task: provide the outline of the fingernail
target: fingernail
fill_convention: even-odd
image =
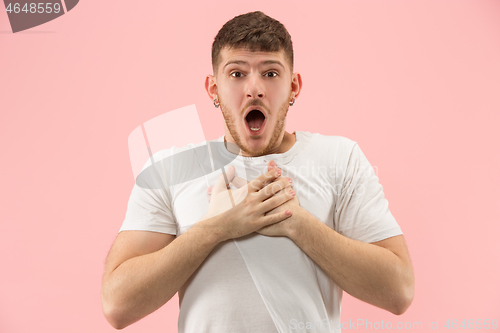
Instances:
[[[296,194],[294,190],[290,190],[290,194],[293,196]]]
[[[281,175],[281,171],[282,173],[281,169],[276,169],[276,176],[277,176]]]
[[[289,210],[288,210],[284,213],[288,216],[289,216],[293,213]]]
[[[289,177],[287,177],[290,183],[292,183],[292,179]]]

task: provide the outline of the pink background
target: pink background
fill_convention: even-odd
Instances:
[[[104,260],[124,218],[127,202],[134,181],[128,151],[127,137],[138,125],[168,111],[195,103],[206,139],[213,139],[223,134],[223,118],[204,91],[204,77],[211,72],[210,46],[218,30],[229,18],[258,9],[281,21],[289,30],[295,47],[295,71],[302,73],[304,87],[296,103],[290,110],[286,129],[345,136],[358,142],[378,174],[393,213],[404,231],[416,274],[415,300],[408,311],[399,317],[345,295],[341,322],[361,320],[376,322],[423,322],[425,332],[429,321],[439,320],[440,332],[446,320],[500,319],[500,220],[499,132],[500,118],[500,1],[337,1],[332,3],[313,1],[254,1],[246,5],[230,1],[147,1],[82,1],[70,12],[56,20],[24,32],[12,34],[3,5],[0,14],[0,118],[1,122],[0,291],[0,332],[115,332],[103,317],[100,300],[100,287]],[[127,332],[177,332],[178,298],[174,297],[164,307],[128,328]]]

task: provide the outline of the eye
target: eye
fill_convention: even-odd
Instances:
[[[278,76],[278,73],[273,71],[269,72],[268,71],[265,75],[268,77],[274,77]],[[276,74],[272,76],[268,76],[268,74]]]
[[[230,73],[230,76],[235,77],[241,77],[242,73],[240,72],[236,72],[238,71]],[[234,76],[233,74],[240,74],[238,76]]]

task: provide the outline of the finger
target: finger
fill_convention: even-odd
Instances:
[[[273,196],[263,202],[261,207],[264,212],[267,213],[273,210],[277,207],[290,200],[296,195],[294,191],[292,189],[288,188],[281,193]]]
[[[274,169],[257,177],[248,184],[249,190],[249,191],[254,192],[256,192],[263,188],[266,183],[276,180],[280,175],[281,177],[281,169],[277,168]]]
[[[263,217],[264,222],[263,223],[262,227],[273,224],[279,222],[280,222],[292,216],[293,212],[290,210],[284,210],[286,211],[276,212],[278,213],[269,214]]]
[[[249,182],[247,180],[237,176],[235,176],[231,182],[236,188],[240,188],[248,184]]]
[[[273,161],[271,161],[273,160],[269,161],[268,166],[268,171],[270,171],[274,169],[274,168],[278,168],[277,164]],[[287,177],[290,182],[291,184],[292,182],[291,178]],[[281,176],[279,177],[278,178],[278,179],[282,177]]]
[[[259,195],[261,200],[264,201],[275,194],[279,192],[285,188],[291,185],[287,177],[280,177],[279,179],[266,185],[266,186],[259,191]]]
[[[235,170],[234,166],[230,165],[231,166],[228,166],[226,171],[225,171],[220,175],[219,179],[215,185],[212,190],[212,194],[220,193],[221,192],[227,190],[230,181],[232,181],[235,175]]]
[[[276,164],[275,162],[271,160],[268,164],[268,171],[270,171],[274,168],[278,166]]]

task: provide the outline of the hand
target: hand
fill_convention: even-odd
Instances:
[[[288,236],[290,231],[293,227],[301,218],[303,216],[304,210],[300,205],[298,198],[295,194],[292,199],[285,202],[271,211],[266,214],[273,214],[283,212],[288,210],[292,211],[293,215],[289,218],[280,222],[270,225],[264,227],[256,231],[261,234],[267,236]],[[268,170],[272,170],[277,167],[274,161],[270,161],[268,165]],[[293,190],[291,185],[290,188],[286,188],[275,194],[279,196],[282,192],[287,191]],[[280,176],[278,180],[282,178],[291,181],[291,179]]]
[[[230,166],[226,172],[227,184],[222,174],[213,188],[208,190],[211,194],[209,210],[202,220],[207,220],[221,214],[226,214],[219,219],[207,222],[209,226],[214,227],[220,232],[221,240],[236,238],[246,235],[268,225],[288,219],[291,215],[291,211],[283,210],[278,212],[270,213],[273,209],[294,198],[288,191],[282,191],[291,186],[287,178],[281,177],[281,170],[274,168],[251,181],[247,182],[241,178],[236,178],[234,167]],[[231,183],[240,187],[236,190],[227,189]]]
[[[223,174],[221,174],[218,181],[214,187],[212,186],[209,187],[209,203],[210,201],[209,210],[203,219],[207,219],[225,212],[239,204],[248,194],[248,187],[237,186],[238,190],[230,190],[230,184],[234,184],[235,181],[239,182],[241,181],[234,178],[241,178],[239,177],[235,177],[235,171],[234,166],[231,165],[227,168],[226,175],[228,183],[227,184]],[[212,200],[212,191],[214,197]]]

